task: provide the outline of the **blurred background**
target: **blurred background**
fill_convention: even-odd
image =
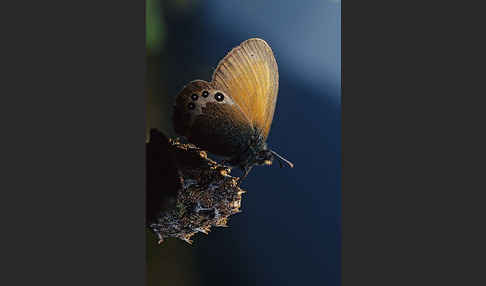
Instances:
[[[273,123],[267,143],[269,147],[295,163],[295,169],[279,168],[277,163],[269,167],[255,167],[241,186],[248,192],[243,195],[241,213],[231,217],[227,228],[213,228],[209,235],[195,234],[193,246],[176,239],[168,239],[161,245],[156,244],[156,238],[147,231],[147,285],[340,285],[341,245],[341,4],[339,0],[310,0],[306,1],[276,0],[265,1],[249,0],[242,1],[146,0],[147,76],[147,135],[150,128],[157,128],[170,136],[175,136],[171,120],[173,100],[186,83],[195,79],[210,80],[213,71],[221,58],[234,47],[249,38],[260,37],[269,43],[273,50],[279,67],[279,94]]]

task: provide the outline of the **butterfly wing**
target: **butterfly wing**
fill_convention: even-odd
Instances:
[[[196,80],[189,83],[177,96],[174,111],[173,119],[175,132],[184,136],[192,143],[212,153],[223,156],[232,157],[244,151],[248,146],[248,140],[254,132],[249,120],[238,105],[226,92],[214,87],[213,83],[211,83],[201,80]]]
[[[242,112],[247,115],[252,126],[266,139],[268,136],[273,118],[278,92],[278,67],[272,51],[270,47],[264,40],[255,38],[245,41],[228,53],[219,63],[212,77],[212,83],[216,89],[224,90],[240,107]]]

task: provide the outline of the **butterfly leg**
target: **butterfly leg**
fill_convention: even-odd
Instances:
[[[221,164],[225,166],[228,166],[226,165],[230,164],[230,160],[221,160]]]
[[[238,185],[240,185],[240,184],[248,175],[252,168],[252,166],[248,167],[241,167],[241,169],[243,173],[243,175],[239,178]]]

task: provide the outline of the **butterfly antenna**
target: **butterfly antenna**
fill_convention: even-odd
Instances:
[[[270,150],[272,154],[276,156],[279,161],[279,163],[282,167],[282,162],[284,162],[291,168],[295,167],[294,166],[293,163],[292,163],[288,160],[284,158],[274,151],[272,150]]]

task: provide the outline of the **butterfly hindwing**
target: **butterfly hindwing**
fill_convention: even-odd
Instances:
[[[196,80],[189,83],[177,96],[174,114],[174,128],[177,133],[184,136],[191,142],[202,148],[215,154],[230,157],[240,153],[246,148],[248,143],[246,141],[254,132],[249,120],[236,103],[226,92],[215,88],[213,84],[202,80]]]
[[[278,67],[272,51],[270,47],[264,40],[255,38],[247,40],[229,52],[219,63],[212,77],[212,83],[216,89],[219,89],[229,94],[234,101],[248,117],[252,126],[260,132],[266,140],[268,136],[274,113],[278,91]]]

